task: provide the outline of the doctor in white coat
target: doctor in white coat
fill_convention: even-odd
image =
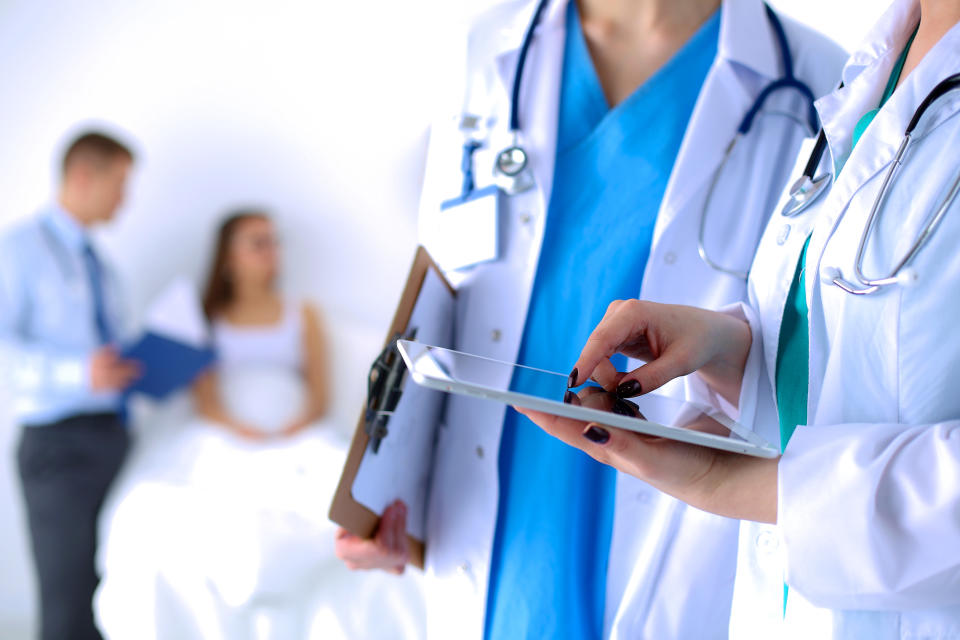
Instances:
[[[844,55],[836,44],[780,15],[790,56],[784,61],[775,27],[761,0],[728,0],[720,5],[718,49],[700,89],[656,217],[651,246],[638,297],[716,308],[746,298],[746,279],[708,266],[697,251],[702,218],[705,250],[711,261],[731,271],[747,271],[767,217],[782,189],[801,141],[807,136],[809,104],[797,90],[775,91],[735,148],[715,185],[718,168],[744,117],[765,87],[784,76],[787,67],[819,97],[836,85]],[[460,192],[464,134],[480,143],[471,158],[478,189],[493,183],[492,169],[497,153],[515,141],[509,129],[511,94],[519,51],[536,4],[528,1],[500,4],[472,26],[462,70],[451,81],[451,100],[432,129],[420,218],[420,237],[459,290],[455,348],[505,361],[517,361],[543,242],[553,184],[567,0],[549,1],[529,47],[520,94],[521,139],[532,164],[534,188],[513,196],[499,195],[499,251],[481,264],[464,265],[463,253],[472,249],[445,224],[441,203]],[[688,507],[627,475],[618,473],[602,634],[618,638],[706,638],[725,637],[733,582],[738,523]],[[452,395],[438,439],[427,520],[428,632],[432,638],[481,638],[483,633],[500,494],[498,484],[498,454],[506,406]],[[362,541],[341,533],[337,551],[352,567],[400,569],[404,556],[401,506],[389,509],[376,540]]]
[[[690,308],[631,302],[613,304],[577,363],[587,373],[624,343],[643,336],[656,342],[658,349],[632,353],[648,363],[618,379],[639,379],[645,390],[695,369],[703,389],[739,408],[740,416],[786,445],[780,460],[754,459],[671,442],[644,439],[622,431],[535,415],[537,422],[564,440],[694,505],[743,520],[730,636],[738,638],[960,638],[960,397],[955,390],[960,368],[960,343],[955,322],[960,271],[956,240],[960,231],[960,76],[960,3],[955,0],[896,0],[843,70],[844,87],[817,101],[827,142],[818,171],[832,175],[832,185],[793,219],[779,213],[793,202],[788,192],[774,210],[751,272],[749,305],[717,313]],[[807,339],[803,370],[784,378],[790,332]],[[784,430],[784,407],[792,402],[782,390],[800,390],[806,417]],[[610,434],[603,446],[586,441],[580,434],[591,428]],[[868,222],[886,180],[887,188],[872,226]],[[808,149],[797,162],[797,174],[808,162]],[[903,156],[898,158],[908,129],[912,131]],[[857,250],[866,236],[861,261]]]

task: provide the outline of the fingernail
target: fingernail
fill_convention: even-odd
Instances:
[[[572,391],[568,390],[566,390],[564,396],[564,403],[568,404],[572,403],[575,396],[575,395]]]
[[[574,367],[568,378],[568,388],[575,387],[578,379],[578,368]]]
[[[634,397],[641,394],[642,390],[640,383],[636,380],[629,380],[619,385],[617,389],[617,395],[622,398]]]
[[[604,444],[609,441],[610,435],[607,430],[597,426],[591,425],[582,434],[585,438],[597,444]]]
[[[637,413],[638,407],[621,399],[617,399],[613,404],[612,409],[613,412],[618,414],[630,417],[635,417]]]

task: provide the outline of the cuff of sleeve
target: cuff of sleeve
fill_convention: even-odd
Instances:
[[[761,327],[757,316],[749,306],[743,303],[736,303],[718,310],[718,312],[747,322],[751,331],[751,344],[743,376],[738,404],[735,406],[713,390],[697,372],[686,377],[686,394],[688,400],[715,407],[746,428],[753,428],[757,412],[758,390],[763,363],[761,337]]]
[[[51,372],[52,379],[56,385],[62,388],[73,389],[84,391],[89,391],[91,387],[89,357],[83,356],[71,356],[60,358],[53,366]]]

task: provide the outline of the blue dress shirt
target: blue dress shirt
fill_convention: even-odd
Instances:
[[[583,38],[575,2],[568,5],[554,180],[543,243],[519,356],[521,364],[567,373],[611,301],[638,296],[660,204],[700,88],[716,53],[719,30],[719,12],[712,16],[677,54],[621,104],[609,108]],[[615,472],[547,434],[511,410],[505,420],[499,458],[500,498],[487,605],[486,637],[495,639],[566,638],[581,640],[601,637],[603,631],[607,567],[613,516]],[[563,389],[545,389],[541,392],[562,398]],[[514,387],[529,388],[531,381],[514,379]]]
[[[119,411],[121,402],[117,393],[95,393],[90,390],[89,363],[92,353],[109,339],[118,337],[123,327],[124,315],[117,278],[92,248],[87,232],[60,206],[51,206],[0,236],[0,383],[12,390],[15,418],[24,425],[47,424],[73,415]]]

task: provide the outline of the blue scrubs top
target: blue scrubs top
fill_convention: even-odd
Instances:
[[[711,17],[675,56],[621,104],[609,108],[583,37],[575,0],[568,3],[553,194],[548,209],[547,223],[518,362],[564,373],[572,367],[581,348],[611,301],[638,296],[660,204],[701,85],[716,55],[720,12]],[[485,635],[489,639],[547,638],[580,640],[600,637],[603,631],[607,566],[613,518],[615,471],[546,434],[510,409],[505,420],[499,456],[500,503],[491,566]],[[514,387],[529,387],[529,381],[514,379]],[[560,399],[565,389],[545,389]]]

